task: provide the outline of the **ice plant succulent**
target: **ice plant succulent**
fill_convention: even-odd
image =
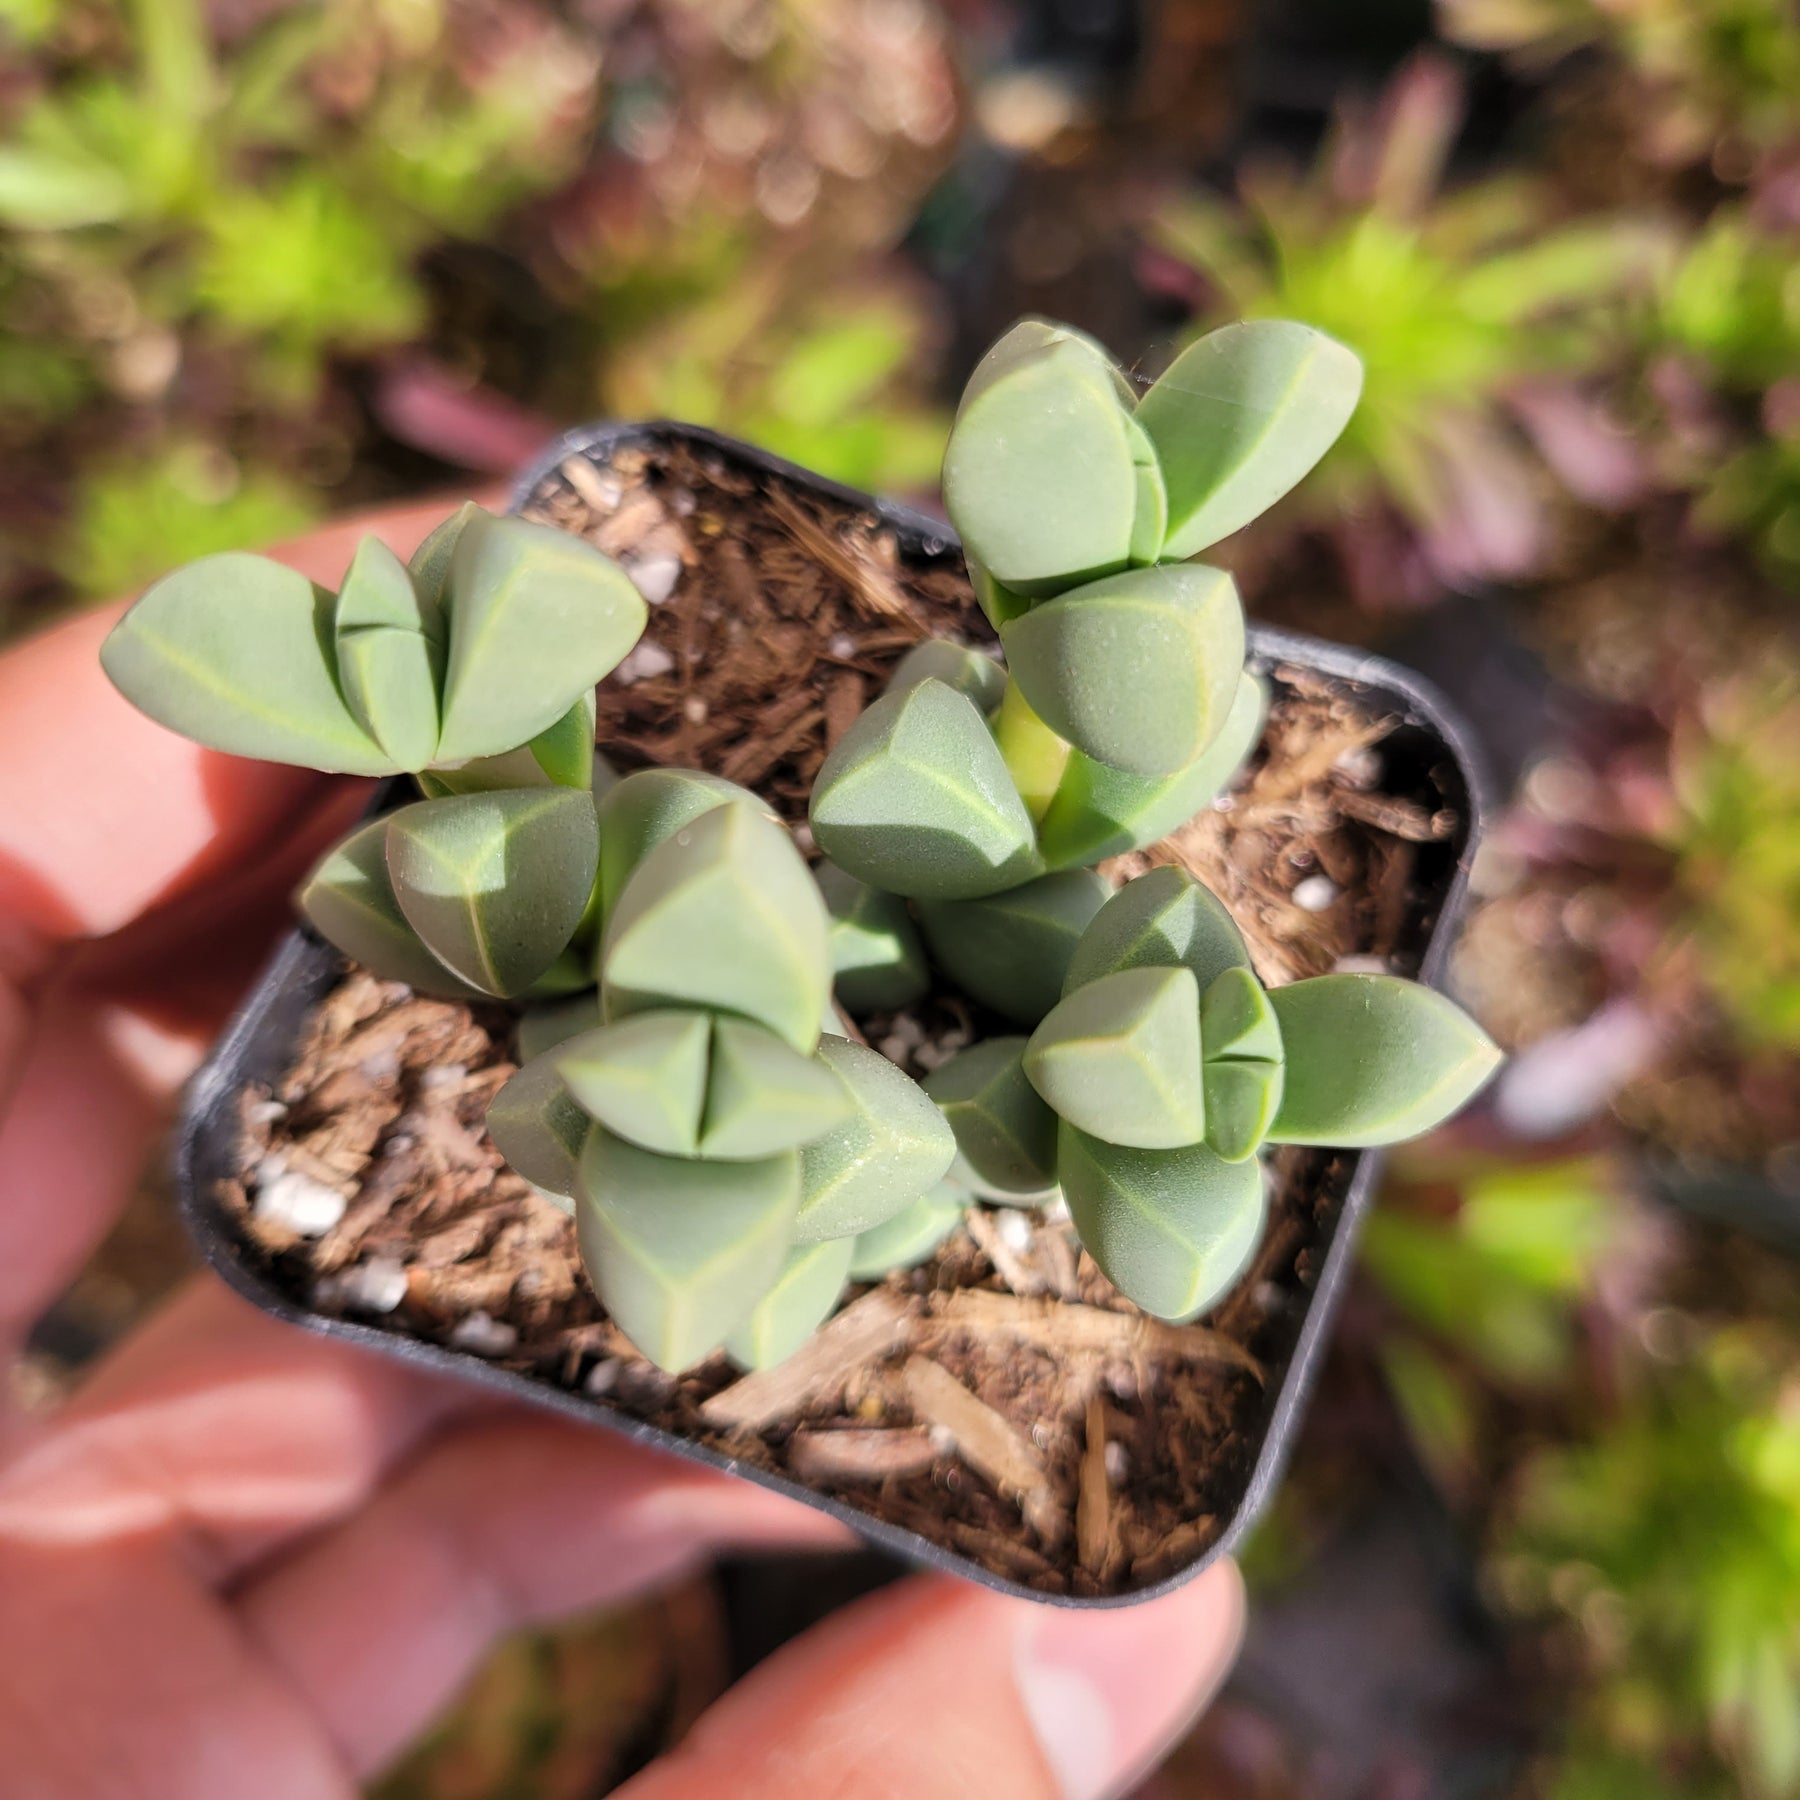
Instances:
[[[1446,1120],[1472,1097],[1496,1068],[1500,1054],[1479,1027],[1448,999],[1424,985],[1383,974],[1335,973],[1267,990],[1254,974],[1244,941],[1223,905],[1185,870],[1163,866],[1130,882],[1100,909],[1074,949],[1060,999],[1028,1038],[996,1038],[958,1054],[926,1080],[955,1129],[960,1153],[951,1178],[988,1197],[1031,1203],[1060,1188],[1084,1245],[1118,1288],[1151,1314],[1184,1321],[1207,1309],[1235,1282],[1261,1235],[1266,1193],[1256,1153],[1266,1144],[1377,1147],[1415,1136]]]
[[[955,1154],[951,1130],[913,1082],[883,1056],[846,1038],[830,1007],[829,916],[811,874],[788,834],[748,792],[702,774],[651,769],[610,788],[601,809],[603,919],[596,998],[586,1015],[564,1002],[535,1054],[494,1098],[487,1123],[496,1145],[521,1174],[574,1211],[584,1260],[603,1304],[640,1350],[665,1369],[681,1370],[724,1343],[740,1362],[760,1367],[791,1354],[836,1305],[855,1263],[909,1255],[906,1233],[871,1239],[935,1187]]]
[[[1168,836],[1221,792],[1260,740],[1268,689],[1245,665],[1244,615],[1229,575],[1190,560],[1297,482],[1342,428],[1360,385],[1356,358],[1314,330],[1282,323],[1230,327],[1191,347],[1141,399],[1092,339],[1030,320],[997,343],[969,383],[945,461],[946,497],[1006,659],[945,639],[917,644],[822,764],[810,799],[817,868],[757,796],[707,771],[651,767],[618,779],[595,754],[595,687],[638,639],[647,608],[621,567],[574,536],[465,506],[405,562],[366,539],[336,595],[259,556],[212,556],[155,584],[117,626],[101,654],[116,685],[150,716],[216,749],[361,776],[412,776],[420,795],[362,823],[313,869],[298,904],[320,934],[377,975],[432,994],[515,1002],[519,1067],[489,1104],[488,1134],[516,1173],[573,1217],[581,1258],[607,1313],[644,1356],[673,1372],[723,1351],[757,1369],[791,1356],[858,1282],[925,1260],[976,1203],[1039,1207],[1062,1195],[1081,1239],[1123,1294],[1160,1317],[1191,1319],[1234,1281],[1262,1232],[1264,1144],[1379,1145],[1426,1129],[1464,1103],[1494,1066],[1494,1047],[1454,1005],[1426,988],[1384,976],[1336,975],[1265,990],[1224,907],[1185,871],[1161,867],[1116,892],[1097,864]],[[849,1022],[913,1007],[952,996],[987,1033],[915,1081]]]

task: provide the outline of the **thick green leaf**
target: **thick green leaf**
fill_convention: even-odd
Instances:
[[[817,886],[787,831],[758,810],[728,802],[690,821],[642,857],[608,919],[602,951],[602,999],[608,1018],[675,1001],[738,1013],[774,1030],[804,1054],[813,1050],[831,987],[829,920]]]
[[[706,1103],[712,1034],[711,1015],[699,1010],[666,1009],[647,1012],[584,1032],[560,1045],[552,1056],[557,1073],[577,1102],[596,1120],[639,1147],[674,1156],[693,1156],[698,1149]]]
[[[1035,826],[1043,819],[1064,777],[1074,749],[1034,712],[1017,683],[1008,680],[1000,705],[991,717],[992,731],[1010,776]]]
[[[746,1021],[722,1016],[714,1020],[712,1054],[700,1148],[702,1156],[736,1160],[753,1159],[809,1143],[846,1120],[854,1110],[853,1098],[829,1061],[819,1055],[805,1056],[773,1033]]]
[[[1085,338],[1034,325],[1029,343],[1018,326],[986,356],[968,385],[946,448],[942,478],[946,510],[970,553],[1005,587],[1027,594],[1053,592],[1125,565],[1130,552],[1138,503],[1138,475],[1130,433],[1131,416],[1121,399],[1112,368]]]
[[[914,1267],[928,1259],[962,1221],[968,1204],[968,1196],[946,1182],[921,1195],[891,1219],[855,1237],[849,1273],[853,1280],[874,1281],[894,1270]]]
[[[699,771],[676,769],[648,769],[629,775],[608,788],[599,801],[601,853],[600,894],[602,919],[610,917],[627,880],[645,855],[684,826],[727,801],[740,802],[759,812],[767,810],[756,796],[733,783]]]
[[[934,962],[969,996],[1023,1027],[1035,1026],[1058,1001],[1070,959],[1083,931],[1112,894],[1110,884],[1091,869],[1075,869],[1049,875],[989,897],[963,901],[919,901],[919,921]]]
[[[1201,1141],[1206,1125],[1201,1071],[1200,992],[1190,969],[1180,967],[1119,970],[1072,992],[1051,1011],[1033,1035],[1023,1056],[1024,1073],[1040,1096],[1060,1117],[1109,1142],[1153,1149],[1173,1148]]]
[[[1136,483],[1136,502],[1129,553],[1131,563],[1136,566],[1149,566],[1160,560],[1167,527],[1168,499],[1157,450],[1149,435],[1135,417],[1128,415],[1128,437],[1133,455]]]
[[[598,844],[593,802],[585,791],[552,788],[454,796],[417,802],[389,815],[386,863],[396,899],[408,922],[439,959],[472,985],[498,997],[520,994],[551,966],[572,937],[586,907],[595,872]]]
[[[621,566],[571,534],[516,519],[479,515],[467,521],[455,540],[446,592],[449,635],[438,759],[444,763],[495,755],[523,744],[553,726],[623,658],[641,634],[648,608]]]
[[[1163,557],[1183,560],[1242,527],[1287,493],[1319,460],[1349,422],[1362,387],[1361,361],[1340,343],[1307,326],[1287,321],[1255,321],[1228,325],[1191,344],[1139,402],[1136,418],[1157,445],[1167,491],[1169,522]]]
[[[1489,1080],[1503,1056],[1481,1028],[1450,1000],[1424,985],[1385,975],[1334,974],[1292,984],[1270,992],[1285,1048],[1286,1084],[1279,1111],[1268,1134],[1270,1141],[1346,1147],[1386,1145],[1419,1135],[1450,1118]]]
[[[1260,742],[1267,703],[1267,689],[1259,679],[1245,671],[1222,730],[1199,758],[1175,775],[1144,777],[1117,770],[1074,751],[1069,757],[1062,777],[1038,828],[1040,853],[1052,868],[1088,866],[1133,849],[1147,847],[1178,829],[1226,789]]]
[[[1000,585],[973,554],[964,546],[964,557],[972,589],[979,605],[996,631],[1009,620],[1030,610],[1031,597],[1014,593]]]
[[[475,518],[492,516],[473,501],[465,503],[429,533],[414,552],[408,564],[408,570],[422,604],[442,614],[456,544],[466,527]]]
[[[830,938],[836,999],[855,1016],[901,1008],[922,997],[929,988],[929,976],[919,935],[903,899],[870,886],[827,861],[814,870],[831,919]]]
[[[931,898],[966,898],[1001,891],[1042,873],[1031,822],[984,719],[972,701],[935,679],[925,679],[903,693],[884,696],[867,709],[826,759],[813,785],[811,825],[820,849],[857,877],[892,893]]]
[[[383,978],[402,982],[425,994],[470,998],[479,991],[462,981],[432,954],[404,917],[394,893],[386,862],[387,817],[380,817],[358,828],[323,857],[303,883],[296,899],[302,913],[318,932],[347,956]]]
[[[361,724],[400,768],[417,772],[434,758],[438,739],[438,693],[445,653],[442,615],[421,602],[405,565],[380,539],[368,535],[360,542],[333,607],[336,666],[346,702]]]
[[[639,1148],[596,1126],[591,1130],[580,1161],[577,1232],[584,1265],[603,1306],[637,1349],[664,1370],[679,1372],[704,1359],[747,1318],[784,1269],[800,1192],[799,1156],[792,1150],[759,1162],[731,1163],[665,1157]]]
[[[1127,772],[1148,776],[1176,774],[1200,757],[1224,728],[1243,673],[1245,646],[1243,611],[1230,575],[1208,566],[1183,564],[1127,570],[1047,600],[1000,629],[1011,676],[1042,720],[1084,754]]]
[[[527,1062],[601,1024],[598,990],[590,985],[584,991],[529,1008],[520,1017],[517,1029],[520,1062]]]
[[[1230,1290],[1248,1266],[1262,1234],[1266,1212],[1263,1171],[1256,1160],[1228,1164],[1201,1144],[1163,1151],[1119,1147],[1093,1137],[1065,1122],[1059,1132],[1058,1163],[1064,1194],[1083,1245],[1115,1286],[1145,1311],[1171,1322],[1186,1323],[1210,1308]]]
[[[156,582],[113,628],[101,648],[100,660],[111,681],[133,705],[164,726],[214,750],[338,773],[373,775],[396,773],[397,764],[360,725],[340,692],[331,651],[332,597],[299,573],[260,556],[231,552],[203,558]]]
[[[773,1287],[757,1304],[747,1320],[728,1336],[724,1347],[736,1362],[750,1369],[765,1369],[779,1364],[798,1351],[834,1311],[848,1281],[850,1263],[856,1240],[846,1238],[802,1246],[791,1251]]]
[[[1022,1060],[1027,1040],[1016,1035],[985,1039],[956,1054],[925,1078],[923,1089],[939,1107],[954,1133],[957,1155],[950,1179],[958,1186],[982,1197],[1008,1203],[1037,1204],[1055,1190],[1056,1118],[1025,1077]]]
[[[592,689],[583,692],[562,717],[529,741],[530,752],[548,780],[557,785],[593,790],[596,758],[595,742],[597,713],[596,697]]]
[[[797,1244],[859,1235],[891,1218],[943,1178],[955,1155],[955,1139],[940,1113],[915,1082],[877,1052],[847,1039],[827,1035],[820,1040],[818,1054],[847,1087],[856,1108],[848,1119],[801,1149],[803,1196],[794,1235]]]
[[[570,1096],[551,1058],[541,1057],[525,1064],[502,1086],[489,1103],[485,1125],[496,1148],[518,1174],[548,1195],[571,1201],[576,1192],[578,1162],[591,1122],[588,1115]]]
[[[595,991],[591,946],[582,942],[578,925],[576,938],[517,997],[525,1006],[532,1007],[567,996]]]
[[[1226,1162],[1240,1162],[1252,1156],[1265,1140],[1280,1103],[1285,1076],[1282,1063],[1256,1060],[1234,1061],[1227,1059],[1204,1064],[1204,1081],[1207,1145]]]
[[[1205,1059],[1279,1061],[1283,1053],[1280,1027],[1269,996],[1252,971],[1239,965],[1223,970],[1205,989],[1201,1006],[1202,1035]]]
[[[1165,864],[1130,881],[1101,909],[1082,937],[1071,960],[1064,991],[1068,994],[1104,975],[1126,968],[1182,965],[1191,969],[1203,993],[1227,967],[1251,967],[1245,942],[1223,903],[1183,868]]]
[[[884,690],[888,694],[901,693],[927,679],[936,679],[970,699],[985,716],[1000,704],[1008,682],[1003,668],[991,654],[949,640],[933,638],[920,643],[907,652],[895,668]]]

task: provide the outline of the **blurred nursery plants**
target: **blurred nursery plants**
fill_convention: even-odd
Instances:
[[[251,23],[209,15],[201,0],[51,0],[12,6],[0,28],[15,41],[0,138],[0,393],[8,402],[0,449],[21,465],[0,517],[0,613],[131,587],[194,555],[286,533],[328,509],[439,480],[416,452],[475,469],[507,468],[562,420],[609,409],[683,410],[789,451],[818,433],[828,473],[893,488],[921,482],[944,430],[927,403],[930,333],[922,296],[891,279],[884,261],[946,149],[956,107],[942,28],[926,10],[829,3],[797,18],[773,7],[703,9],[663,0],[583,23],[529,1],[415,0],[280,6]],[[484,424],[501,402],[516,414],[498,448]],[[422,380],[432,395],[428,424],[406,396]],[[170,476],[136,474],[165,459],[182,466]]]
[[[1479,577],[1522,577],[1541,569],[1550,553],[1559,486],[1610,504],[1628,496],[1633,482],[1614,445],[1599,459],[1585,455],[1606,432],[1590,404],[1592,377],[1615,362],[1625,342],[1625,299],[1651,267],[1654,236],[1627,218],[1558,219],[1544,187],[1510,175],[1444,189],[1443,173],[1464,114],[1460,80],[1449,63],[1422,57],[1402,70],[1372,113],[1346,112],[1308,175],[1254,167],[1240,173],[1238,201],[1194,194],[1168,206],[1156,220],[1156,243],[1192,273],[1202,324],[1221,316],[1287,316],[1316,326],[1351,346],[1366,366],[1366,397],[1338,445],[1297,497],[1297,515],[1333,531],[1346,551],[1347,574],[1368,603],[1385,606]],[[1417,541],[1428,569],[1409,578],[1391,526]]]

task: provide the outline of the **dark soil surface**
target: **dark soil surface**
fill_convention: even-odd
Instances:
[[[930,1264],[853,1294],[815,1342],[777,1370],[745,1378],[722,1354],[678,1379],[649,1366],[605,1317],[579,1268],[571,1222],[504,1167],[481,1127],[486,1102],[516,1066],[510,1012],[426,999],[352,968],[311,1019],[291,1068],[272,1090],[246,1094],[241,1176],[223,1195],[260,1266],[305,1305],[457,1347],[817,1488],[1047,1593],[1116,1594],[1160,1580],[1201,1556],[1234,1515],[1355,1163],[1353,1156],[1283,1148],[1270,1156],[1271,1224],[1252,1272],[1202,1324],[1174,1328],[1139,1315],[1080,1251],[1063,1212],[976,1208]],[[804,834],[805,798],[819,763],[910,644],[933,633],[991,642],[952,552],[908,559],[885,522],[716,453],[659,445],[619,451],[608,466],[570,461],[533,500],[529,514],[589,537],[628,564],[657,603],[642,645],[600,692],[599,746],[620,771],[656,764],[703,767],[754,787]],[[1403,725],[1351,686],[1278,665],[1264,747],[1238,789],[1153,850],[1115,865],[1120,875],[1179,860],[1227,900],[1271,984],[1344,967],[1414,972],[1463,826],[1428,773],[1396,779],[1388,750]],[[916,1069],[958,1014],[942,1002],[912,1021],[869,1021],[871,1042]],[[303,1236],[257,1198],[282,1176],[298,1177],[335,1223]]]

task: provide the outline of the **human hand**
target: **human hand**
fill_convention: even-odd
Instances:
[[[347,1800],[450,1699],[492,1638],[514,1627],[624,1600],[726,1545],[830,1545],[840,1537],[830,1521],[764,1491],[277,1324],[199,1276],[49,1418],[0,1413],[0,1765],[10,1800]],[[85,614],[0,657],[0,1348],[9,1357],[122,1205],[182,1081],[286,918],[291,884],[363,806],[366,786],[206,752],[144,720],[111,691],[96,660],[116,607]],[[1140,1772],[1220,1681],[1236,1648],[1244,1604],[1236,1572],[1224,1564],[1165,1601],[1104,1615],[1050,1611],[937,1577],[911,1580],[848,1609],[773,1659],[718,1703],[677,1751],[630,1785],[634,1800],[866,1797],[1096,1800]],[[334,583],[362,531],[373,528],[403,555],[446,510],[440,503],[333,528],[277,554]]]

